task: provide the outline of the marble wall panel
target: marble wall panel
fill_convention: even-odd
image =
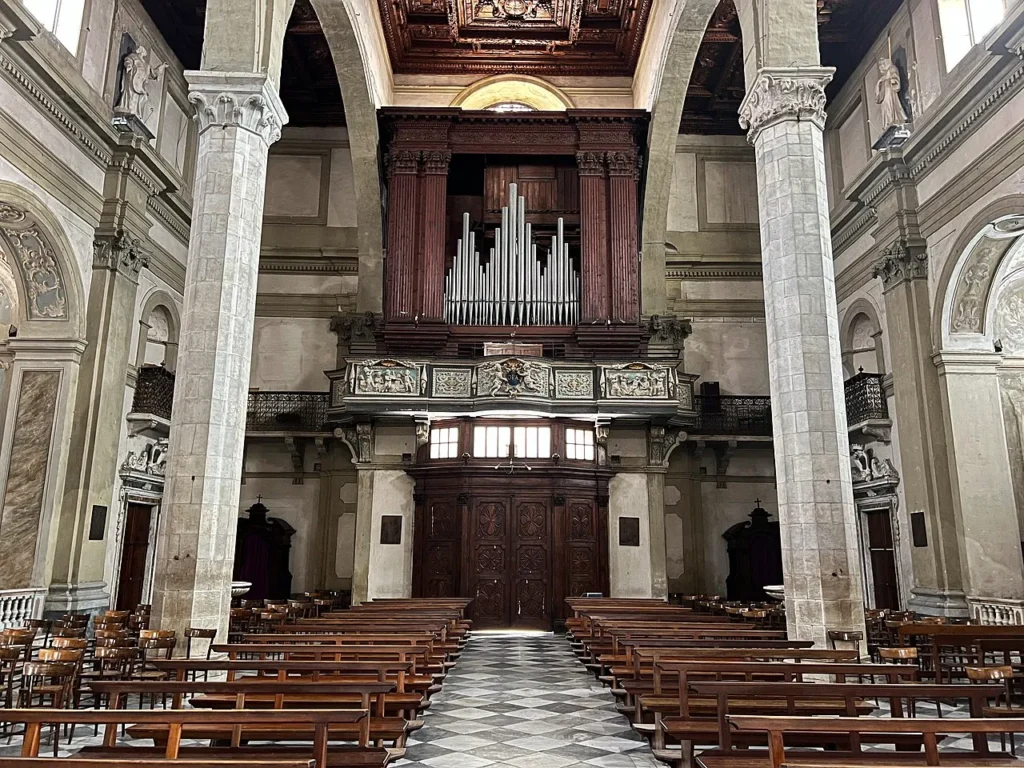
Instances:
[[[14,425],[10,464],[0,520],[0,589],[28,587],[31,582],[42,507],[61,372],[55,369],[23,372]]]

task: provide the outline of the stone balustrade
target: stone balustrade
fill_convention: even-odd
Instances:
[[[20,589],[0,590],[0,629],[21,627],[26,620],[42,617],[43,600],[46,590],[41,588],[36,589]]]
[[[976,599],[968,598],[971,618],[985,625],[1006,626],[1024,624],[1024,601],[1018,600],[996,598]]]

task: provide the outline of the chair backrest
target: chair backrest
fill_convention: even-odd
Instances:
[[[879,648],[878,651],[880,658],[896,662],[909,663],[916,663],[918,656],[918,648],[909,646],[905,647]]]
[[[85,638],[73,637],[53,637],[50,643],[51,647],[55,649],[83,650],[87,648],[88,642]]]
[[[37,686],[49,684],[59,686],[56,692],[47,692],[52,694],[52,706],[56,708],[62,708],[69,690],[77,668],[75,663],[61,663],[41,661],[26,662],[23,668],[22,688],[20,694],[20,706],[33,706],[33,695],[36,690]]]
[[[827,634],[828,638],[833,641],[839,641],[858,642],[862,640],[865,634],[862,631],[829,630]]]
[[[95,630],[94,635],[97,640],[106,639],[123,639],[127,637],[127,633],[124,629],[116,628],[103,628]]]
[[[164,658],[170,659],[178,641],[173,637],[148,637],[139,639],[139,648],[143,654],[143,658],[152,658],[161,656],[161,650]]]
[[[146,629],[140,631],[139,635],[140,639],[175,639],[176,635],[176,630],[158,630]]]
[[[70,638],[84,638],[86,633],[86,626],[59,626],[54,628],[52,633],[55,638],[63,637]]]
[[[36,629],[14,628],[8,628],[0,631],[0,644],[12,646],[19,646],[32,643],[35,638],[36,633]]]
[[[78,664],[82,659],[85,651],[81,649],[68,649],[44,648],[39,651],[38,657],[41,662]]]
[[[1013,679],[1014,671],[1013,667],[1009,665],[1004,666],[989,666],[985,667],[975,666],[967,666],[965,669],[968,679],[975,682]]]
[[[142,615],[150,615],[152,611],[152,604],[140,604],[136,606],[134,613]]]
[[[133,648],[135,645],[135,641],[127,637],[98,637],[95,641],[96,649],[105,648],[109,649],[118,648]]]

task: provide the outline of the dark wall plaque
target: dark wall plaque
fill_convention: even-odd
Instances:
[[[403,520],[402,516],[392,515],[384,515],[381,519],[381,533],[380,544],[401,544],[402,536],[402,526]]]
[[[94,505],[92,508],[88,539],[91,541],[99,541],[104,539],[107,513],[107,506]]]
[[[928,545],[926,524],[924,512],[912,512],[910,515],[912,534],[913,547],[927,547]]]
[[[636,517],[619,517],[619,546],[640,547],[640,519]]]

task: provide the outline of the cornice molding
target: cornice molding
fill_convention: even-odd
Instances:
[[[671,303],[669,314],[680,317],[693,318],[723,317],[734,318],[765,318],[764,300],[760,299],[710,299],[708,300],[678,300]]]
[[[833,258],[841,252],[861,235],[865,229],[877,222],[877,213],[875,209],[870,207],[864,207],[844,225],[833,231],[832,239],[833,245]]]
[[[261,273],[298,274],[305,274],[358,275],[358,253],[331,258],[325,257],[284,257],[261,254],[259,269]]]
[[[340,313],[354,312],[356,308],[355,295],[334,295],[312,294],[258,293],[256,299],[256,317],[332,318]]]
[[[666,277],[670,279],[691,280],[761,280],[763,275],[761,267],[757,266],[682,266],[674,267],[670,265],[666,269]]]
[[[185,278],[185,265],[180,262],[168,252],[151,241],[147,245],[150,252],[148,266],[149,271],[160,280],[177,296],[182,296],[184,292]]]
[[[740,126],[748,132],[748,140],[753,144],[762,130],[782,120],[811,121],[821,129],[825,126],[825,88],[831,80],[835,69],[827,67],[767,67],[759,70],[754,83],[748,90],[740,106],[739,117]]]
[[[147,200],[147,210],[159,220],[171,234],[175,236],[182,244],[187,245],[190,237],[190,220],[179,215],[165,199],[158,195],[152,195]]]

